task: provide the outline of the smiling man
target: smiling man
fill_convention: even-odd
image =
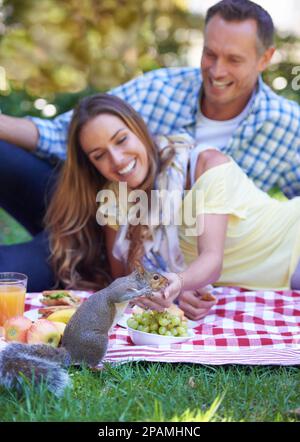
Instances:
[[[274,27],[270,15],[258,5],[248,0],[223,0],[208,9],[205,24],[204,45],[200,68],[169,68],[152,71],[110,91],[132,105],[142,116],[153,134],[173,134],[186,132],[194,138],[196,144],[202,149],[213,147],[233,157],[236,161],[261,189],[268,191],[276,184],[289,198],[300,195],[300,110],[299,105],[275,94],[263,81],[260,74],[267,68],[274,52]],[[45,210],[44,195],[52,189],[53,163],[58,163],[65,158],[67,134],[72,110],[50,121],[37,118],[21,119],[0,115],[0,154],[0,204],[18,219],[36,236],[30,243],[8,247],[0,246],[0,270],[18,270],[30,275],[30,290],[40,290],[49,286],[51,273],[46,265],[47,241],[43,236],[41,220]],[[32,270],[34,259],[36,271]]]
[[[275,50],[272,45],[272,27],[268,29],[270,35],[266,35],[266,42],[262,42],[258,37],[258,23],[252,18],[241,21],[229,21],[221,15],[221,11],[213,16],[211,12],[207,19],[203,52],[201,63],[203,82],[203,94],[201,106],[203,114],[208,118],[225,121],[234,118],[244,110],[256,87],[259,75],[265,70]]]

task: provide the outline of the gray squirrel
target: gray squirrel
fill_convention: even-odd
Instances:
[[[168,279],[158,273],[148,272],[141,266],[137,266],[136,270],[127,276],[118,278],[107,287],[90,296],[87,300],[83,302],[71,318],[67,325],[63,334],[61,347],[56,348],[43,344],[28,344],[14,343],[8,344],[0,354],[0,384],[8,388],[14,388],[21,390],[24,377],[33,381],[36,386],[43,380],[47,383],[48,390],[58,396],[62,394],[66,386],[70,385],[70,380],[66,368],[72,364],[85,363],[93,367],[97,366],[103,359],[107,351],[109,331],[117,321],[117,305],[122,306],[121,310],[125,309],[129,301],[140,296],[151,296],[154,292],[165,288],[168,284]]]

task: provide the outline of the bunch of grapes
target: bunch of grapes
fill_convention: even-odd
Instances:
[[[145,312],[133,314],[127,321],[127,324],[130,328],[141,331],[149,333],[157,334],[167,336],[179,337],[188,336],[187,321],[183,320],[177,315],[171,314],[168,311],[162,312],[147,310]]]

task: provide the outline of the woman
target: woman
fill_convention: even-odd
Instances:
[[[186,236],[188,225],[151,227],[145,225],[105,226],[106,248],[113,278],[120,276],[132,269],[135,259],[145,256],[148,263],[153,264],[153,260],[161,259],[162,266],[170,263],[168,277],[171,283],[165,292],[167,298],[156,296],[154,301],[144,300],[143,305],[151,307],[165,306],[180,295],[179,304],[190,318],[197,319],[205,314],[211,306],[200,301],[196,291],[210,283],[241,286],[253,289],[271,288],[276,289],[288,289],[298,279],[300,250],[300,197],[283,203],[276,201],[255,187],[232,159],[213,149],[201,152],[182,137],[173,137],[168,141],[161,139],[162,145],[156,145],[143,122],[133,109],[118,98],[103,94],[83,99],[73,114],[69,136],[68,156],[57,192],[49,209],[47,217],[53,251],[52,261],[60,280],[71,285],[81,278],[83,283],[96,283],[98,275],[102,276],[98,265],[100,228],[95,227],[95,200],[98,190],[110,188],[116,192],[116,184],[123,183],[130,189],[143,189],[150,198],[152,188],[172,190],[176,186],[178,191],[191,188],[179,210],[191,209],[197,199],[196,191],[200,192],[204,204],[197,216],[204,226],[203,232],[197,236]],[[69,195],[67,201],[63,195]]]

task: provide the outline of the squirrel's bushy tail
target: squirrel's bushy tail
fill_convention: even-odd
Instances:
[[[42,382],[46,383],[48,390],[58,396],[62,394],[65,388],[71,383],[67,372],[62,366],[66,366],[70,365],[70,356],[64,348],[54,348],[48,345],[35,345],[12,343],[4,348],[0,353],[0,384],[10,389],[14,388],[20,391],[25,377],[36,386]]]

